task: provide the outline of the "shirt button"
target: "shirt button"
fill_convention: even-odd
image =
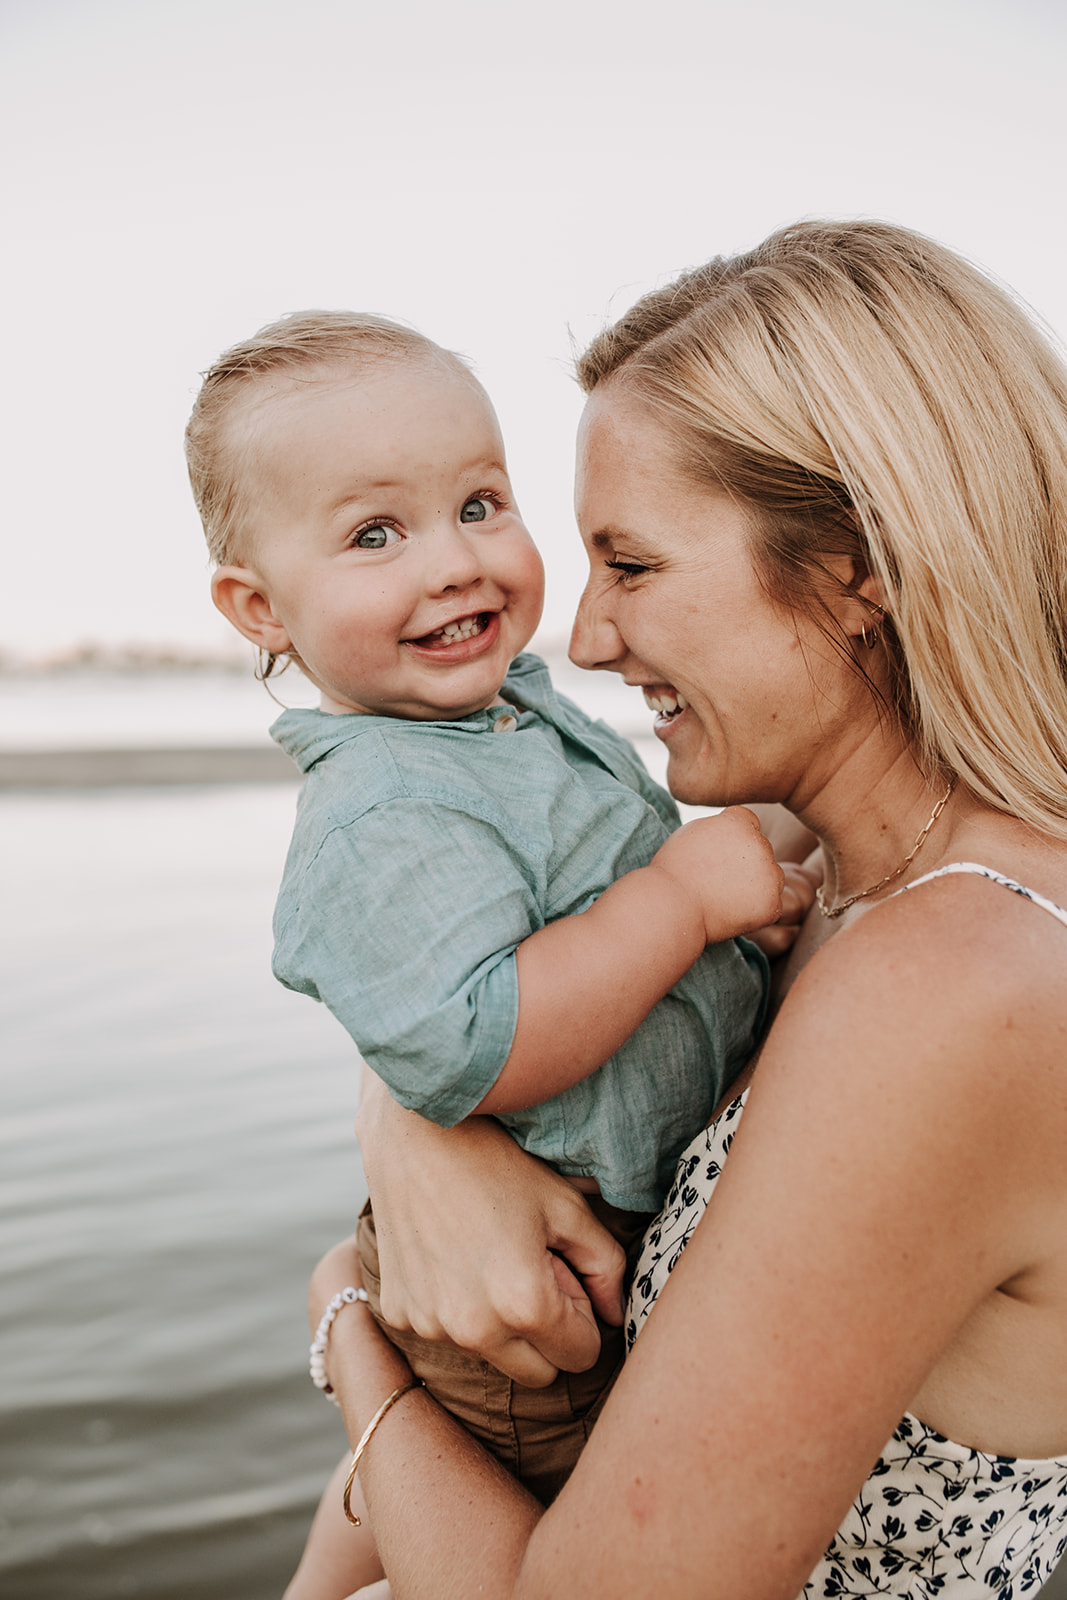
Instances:
[[[505,713],[496,718],[493,724],[493,731],[503,733],[514,731],[518,725],[517,718],[513,715],[509,713]]]

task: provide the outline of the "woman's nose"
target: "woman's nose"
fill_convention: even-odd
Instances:
[[[593,593],[591,583],[581,597],[574,621],[569,647],[569,658],[578,666],[588,670],[621,670],[621,662],[626,652],[624,643],[602,600]]]

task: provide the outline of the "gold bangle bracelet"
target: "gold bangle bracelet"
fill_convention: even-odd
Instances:
[[[342,1505],[345,1517],[354,1526],[361,1526],[361,1519],[352,1512],[350,1504],[351,1494],[360,1460],[375,1431],[386,1414],[399,1399],[416,1388],[424,1386],[424,1380],[416,1378],[394,1390],[377,1410],[355,1447],[343,1491]]]

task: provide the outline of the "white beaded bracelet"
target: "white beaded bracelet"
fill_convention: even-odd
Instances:
[[[341,1309],[347,1304],[369,1302],[368,1292],[362,1287],[347,1286],[332,1297],[325,1309],[310,1347],[310,1375],[313,1382],[334,1405],[339,1405],[327,1375],[325,1356],[332,1324]]]

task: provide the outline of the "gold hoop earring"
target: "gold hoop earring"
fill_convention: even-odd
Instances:
[[[879,642],[881,635],[881,629],[875,624],[881,622],[885,612],[879,611],[876,619],[872,619],[869,631],[866,623],[861,625],[860,636],[865,647],[869,650],[873,650]]]

